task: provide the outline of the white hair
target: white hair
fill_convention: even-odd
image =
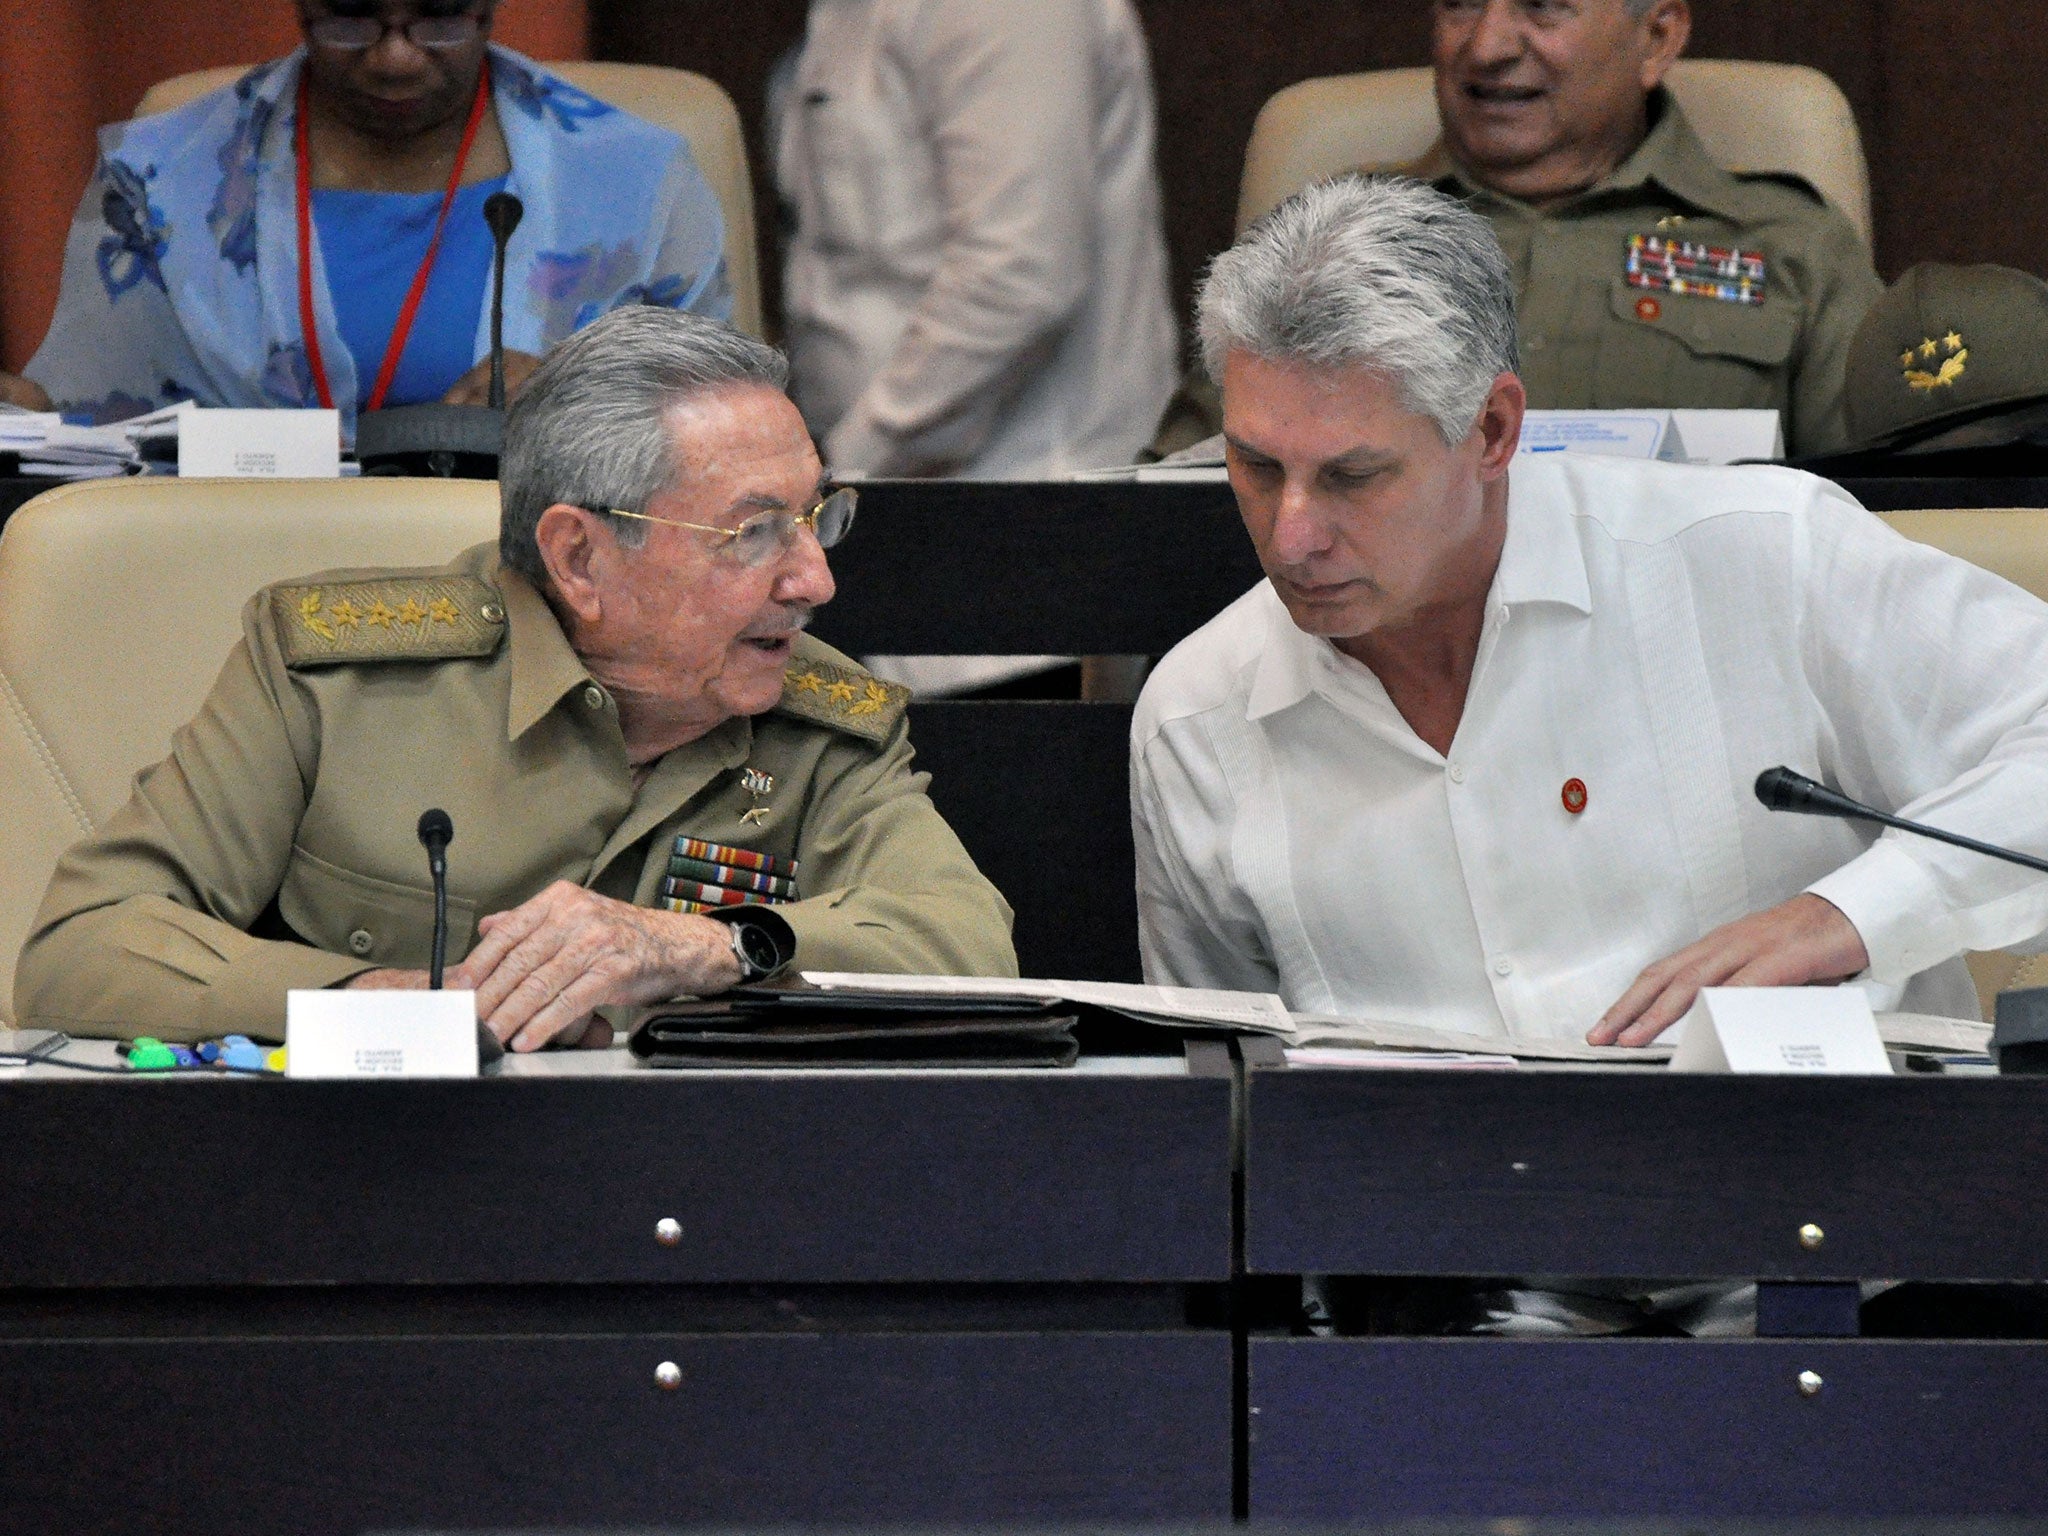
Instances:
[[[606,314],[553,348],[535,371],[507,415],[500,466],[500,555],[505,565],[538,584],[546,577],[535,534],[541,514],[552,504],[567,503],[603,512],[618,508],[636,512],[675,483],[677,473],[668,416],[673,407],[697,395],[740,384],[785,389],[789,373],[779,351],[720,322],[660,306],[629,304]],[[645,522],[606,516],[621,545],[638,549],[649,532]]]
[[[1205,367],[1220,384],[1225,357],[1232,351],[1320,368],[1365,368],[1389,377],[1411,409],[1433,418],[1446,443],[1460,443],[1474,428],[1497,375],[1519,370],[1513,284],[1505,258],[1488,222],[1464,204],[1410,179],[1348,175],[1315,184],[1288,198],[1212,261],[1196,295],[1197,322]]]

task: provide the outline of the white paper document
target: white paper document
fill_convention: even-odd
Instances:
[[[823,989],[845,988],[926,996],[1071,1002],[1097,1006],[1148,1022],[1248,1029],[1264,1033],[1286,1034],[1290,1018],[1278,995],[1084,981],[803,972],[803,979]]]

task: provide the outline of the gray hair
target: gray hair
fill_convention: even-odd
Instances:
[[[1447,444],[1461,442],[1473,429],[1498,373],[1519,371],[1513,283],[1501,247],[1487,221],[1462,203],[1411,179],[1350,175],[1314,184],[1293,195],[1247,230],[1232,248],[1213,259],[1196,295],[1197,322],[1205,367],[1220,385],[1226,354],[1239,349],[1268,360],[1326,368],[1366,368],[1390,378],[1410,408],[1433,419]]]
[[[627,305],[611,312],[552,348],[507,414],[500,466],[500,556],[505,565],[538,585],[546,578],[535,534],[541,514],[553,504],[636,511],[674,484],[679,474],[666,417],[675,406],[698,395],[725,387],[749,385],[786,389],[789,369],[781,352],[718,321],[653,305]],[[606,519],[622,546],[639,548],[648,534],[647,523],[615,517]]]

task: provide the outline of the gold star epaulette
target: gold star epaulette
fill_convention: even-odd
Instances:
[[[911,696],[909,688],[877,679],[864,671],[813,658],[800,660],[787,670],[779,712],[841,730],[877,745],[887,740],[902,716]]]
[[[502,596],[496,588],[473,576],[433,575],[273,587],[268,596],[287,666],[293,668],[380,661],[432,661],[493,655],[503,640],[506,622]]]

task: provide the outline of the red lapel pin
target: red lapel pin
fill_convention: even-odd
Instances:
[[[1561,795],[1562,804],[1569,814],[1576,816],[1584,812],[1588,802],[1588,794],[1587,787],[1583,780],[1575,777],[1566,781],[1562,788]]]

